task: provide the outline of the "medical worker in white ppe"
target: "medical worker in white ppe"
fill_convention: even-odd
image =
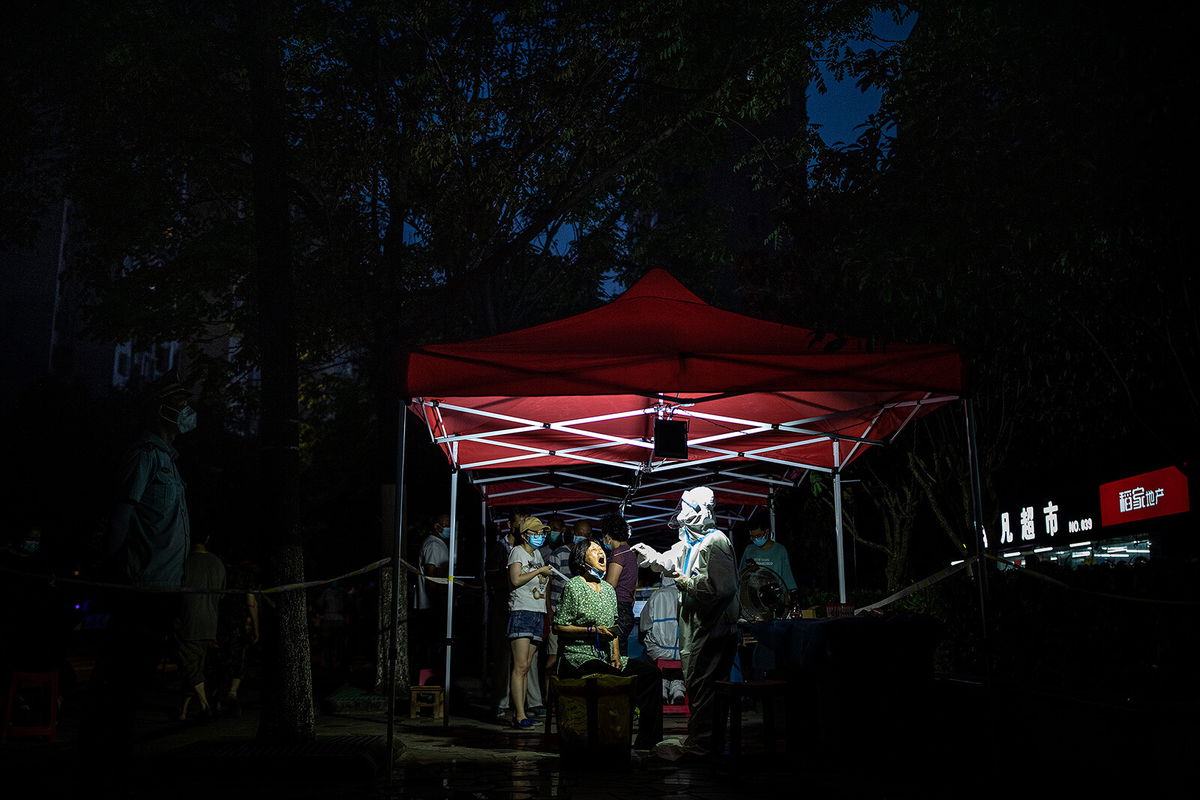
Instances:
[[[647,657],[656,660],[680,661],[678,616],[680,596],[672,578],[664,573],[661,583],[661,587],[654,592],[643,607],[638,628],[640,640]],[[678,705],[682,704],[685,694],[685,686],[682,680],[664,675],[662,682],[662,701]]]
[[[679,632],[682,667],[691,713],[688,722],[688,734],[685,740],[667,739],[655,747],[655,754],[669,761],[686,756],[701,757],[711,754],[715,715],[715,682],[728,677],[736,647],[736,623],[739,611],[736,559],[731,542],[715,525],[713,491],[707,487],[695,487],[684,492],[670,524],[681,532],[679,541],[663,554],[641,543],[632,546],[640,565],[671,576],[680,592]]]

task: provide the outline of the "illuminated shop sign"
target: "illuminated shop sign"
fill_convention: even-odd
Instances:
[[[1094,513],[1076,507],[1066,511],[1053,499],[1033,505],[1025,505],[1014,511],[1005,511],[1000,514],[1000,546],[1019,546],[1033,544],[1047,544],[1057,541],[1063,534],[1068,536],[1091,531],[1094,527]]]
[[[1190,509],[1187,477],[1174,466],[1100,485],[1099,491],[1102,526],[1109,526],[1186,512]]]

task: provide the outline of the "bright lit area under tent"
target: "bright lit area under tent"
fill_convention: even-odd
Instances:
[[[773,490],[797,485],[809,471],[832,475],[836,510],[830,525],[838,540],[839,594],[846,601],[839,486],[842,472],[872,447],[890,445],[913,422],[964,397],[964,370],[959,352],[951,346],[906,344],[817,332],[726,311],[705,303],[666,271],[655,269],[609,303],[594,310],[522,330],[465,342],[425,346],[406,353],[399,367],[401,393],[448,460],[453,514],[462,474],[468,476],[488,509],[522,506],[592,519],[617,505],[624,509],[638,537],[654,543],[684,489],[698,485],[712,486],[725,518],[741,518],[748,507],[769,505]],[[668,430],[675,442],[661,441]]]

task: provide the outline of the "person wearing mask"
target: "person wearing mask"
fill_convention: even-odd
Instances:
[[[507,560],[518,540],[519,525],[531,515],[526,507],[520,507],[512,512],[507,529],[497,535],[494,545],[489,547],[487,577],[489,596],[489,611],[487,623],[489,634],[489,681],[495,702],[494,716],[499,724],[510,725],[512,719],[510,694],[512,665],[510,644],[507,635],[508,606],[510,590]],[[528,676],[525,708],[527,715],[537,717],[545,713],[544,704],[539,677],[540,673],[538,661],[535,657]]]
[[[656,660],[680,661],[678,614],[680,595],[673,579],[668,575],[663,575],[660,587],[654,591],[643,607],[639,624],[640,639],[647,657]],[[672,679],[664,676],[662,682],[662,700],[675,705],[682,704],[685,693],[684,682],[678,678]]]
[[[565,584],[563,594],[554,618],[554,627],[562,642],[558,673],[561,678],[577,678],[598,674],[618,675],[635,678],[635,705],[639,711],[638,732],[634,742],[634,749],[649,750],[662,736],[662,706],[658,695],[661,675],[653,663],[643,659],[630,659],[621,655],[615,637],[617,603],[615,590],[604,580],[606,560],[603,548],[596,542],[585,539],[573,545],[571,563],[575,575]]]
[[[605,516],[601,521],[602,538],[601,542],[606,552],[607,564],[605,579],[615,590],[618,605],[616,626],[620,652],[623,656],[628,654],[628,638],[633,628],[633,606],[637,582],[637,559],[628,544],[629,526],[621,515],[613,513]]]
[[[419,574],[417,580],[415,602],[419,624],[413,627],[418,631],[417,663],[413,665],[415,670],[431,668],[440,675],[440,644],[444,639],[447,592],[445,584],[434,581],[429,578],[445,579],[448,575],[450,524],[449,513],[441,513],[434,521],[429,532],[422,541],[418,559]]]
[[[661,742],[655,748],[655,754],[666,760],[674,761],[684,757],[701,758],[712,754],[712,739],[715,722],[716,682],[728,676],[734,657],[736,642],[736,623],[739,611],[736,559],[729,538],[716,527],[714,514],[715,498],[711,488],[702,486],[685,491],[669,524],[679,530],[679,541],[663,554],[642,543],[633,545],[639,564],[668,575],[675,581],[681,596],[679,615],[680,658],[691,712],[687,736],[683,741],[672,739]]]
[[[508,560],[508,577],[510,588],[507,630],[512,661],[510,681],[510,702],[514,713],[510,723],[517,729],[527,729],[541,723],[526,714],[526,696],[530,667],[536,660],[538,648],[543,639],[550,569],[542,560],[540,549],[544,544],[549,527],[535,517],[525,517],[518,529],[518,542],[510,552]]]
[[[751,524],[750,535],[750,543],[744,550],[739,565],[739,573],[744,571],[748,564],[753,564],[770,569],[778,575],[789,593],[794,594],[797,588],[791,568],[787,549],[781,543],[777,542],[761,522]]]
[[[546,544],[541,548],[543,557],[546,564],[550,564],[550,557],[554,550],[563,544],[569,544],[569,541],[564,541],[564,537],[566,536],[564,524],[561,519],[557,514],[552,514],[547,521],[549,528],[547,536]]]
[[[114,505],[104,539],[103,578],[114,583],[144,589],[178,589],[182,584],[185,562],[191,550],[191,530],[184,483],[176,463],[180,453],[173,446],[177,438],[196,430],[198,419],[189,402],[190,393],[173,371],[147,387],[139,400],[143,431],[116,471]],[[113,590],[106,601],[111,617],[89,684],[89,695],[80,729],[81,758],[77,777],[90,789],[107,783],[115,786],[130,777],[125,772],[132,761],[135,715],[140,695],[152,682],[154,670],[166,650],[176,611],[176,596],[168,593]]]

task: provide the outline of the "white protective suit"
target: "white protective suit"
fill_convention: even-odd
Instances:
[[[642,634],[642,645],[647,656],[654,660],[680,661],[679,630],[678,621],[680,594],[672,578],[664,573],[661,588],[653,592],[643,607],[638,627]],[[679,704],[685,694],[685,687],[682,680],[663,677],[663,700]]]
[[[684,743],[669,741],[661,743],[656,752],[666,759],[676,759],[685,754],[705,756],[710,753],[715,719],[715,681],[728,678],[736,647],[736,627],[739,611],[736,559],[731,542],[715,525],[713,491],[707,487],[697,487],[684,492],[675,515],[670,524],[681,531],[681,540],[662,554],[643,544],[634,545],[640,564],[673,576],[681,594],[679,618],[680,653],[691,714],[688,723],[688,736]]]

